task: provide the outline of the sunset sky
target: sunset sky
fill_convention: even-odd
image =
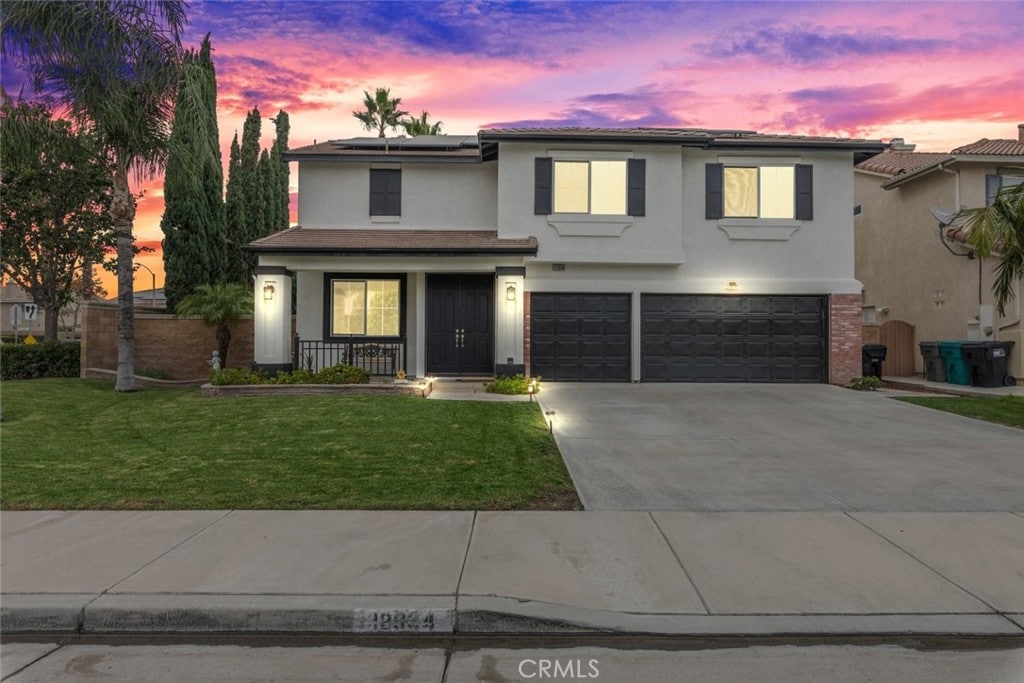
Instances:
[[[1024,114],[1024,3],[994,2],[633,3],[329,2],[292,0],[272,2],[194,2],[185,41],[194,46],[209,31],[218,75],[220,132],[224,155],[247,110],[257,105],[264,116],[264,146],[269,146],[274,125],[267,119],[283,108],[291,115],[291,146],[364,134],[351,113],[360,107],[363,91],[387,86],[414,115],[424,109],[450,133],[474,133],[481,128],[515,125],[650,126],[731,128],[888,139],[901,136],[923,151],[942,151],[983,138],[1015,138]],[[136,226],[139,241],[158,250],[138,259],[158,272],[157,286],[162,284],[161,236],[162,178],[144,184]],[[5,63],[3,85],[17,93],[22,77]],[[151,276],[140,269],[135,288],[149,289]]]

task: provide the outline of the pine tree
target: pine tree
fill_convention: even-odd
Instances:
[[[274,230],[283,230],[289,228],[290,218],[289,168],[288,163],[284,161],[283,156],[288,148],[288,137],[290,128],[288,113],[282,109],[274,119],[276,135],[271,151],[271,157],[277,178],[277,186],[274,193],[275,213]]]
[[[224,208],[222,194],[222,176],[216,115],[216,86],[208,34],[199,51],[191,51],[186,54],[175,106],[164,185],[165,209],[161,224],[164,235],[165,292],[169,309],[174,310],[180,300],[197,286],[216,282],[224,276]]]
[[[226,200],[226,219],[227,265],[224,279],[229,282],[245,283],[248,276],[246,263],[243,257],[242,247],[248,244],[246,229],[247,202],[244,196],[241,180],[241,154],[237,131],[230,146]]]

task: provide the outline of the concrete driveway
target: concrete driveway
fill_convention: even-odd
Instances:
[[[1024,511],[1024,432],[900,402],[877,393],[863,393],[826,385],[705,384],[616,384],[600,385],[545,383],[539,397],[543,410],[553,412],[555,437],[587,510],[689,510],[718,511],[847,510],[868,511]]]

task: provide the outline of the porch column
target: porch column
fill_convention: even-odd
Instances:
[[[516,374],[525,374],[524,343],[523,344],[524,331],[525,267],[497,267],[496,272],[496,285],[495,332],[494,344],[495,354],[495,374],[509,376]]]
[[[258,266],[255,270],[254,299],[254,365],[261,369],[273,372],[281,370],[292,371],[292,326],[291,322],[292,284],[292,272],[283,267],[273,266]]]

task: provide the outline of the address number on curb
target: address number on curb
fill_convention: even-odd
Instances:
[[[363,633],[388,632],[419,633],[430,633],[435,632],[452,633],[454,626],[453,611],[448,609],[355,609],[353,615],[353,631]]]

